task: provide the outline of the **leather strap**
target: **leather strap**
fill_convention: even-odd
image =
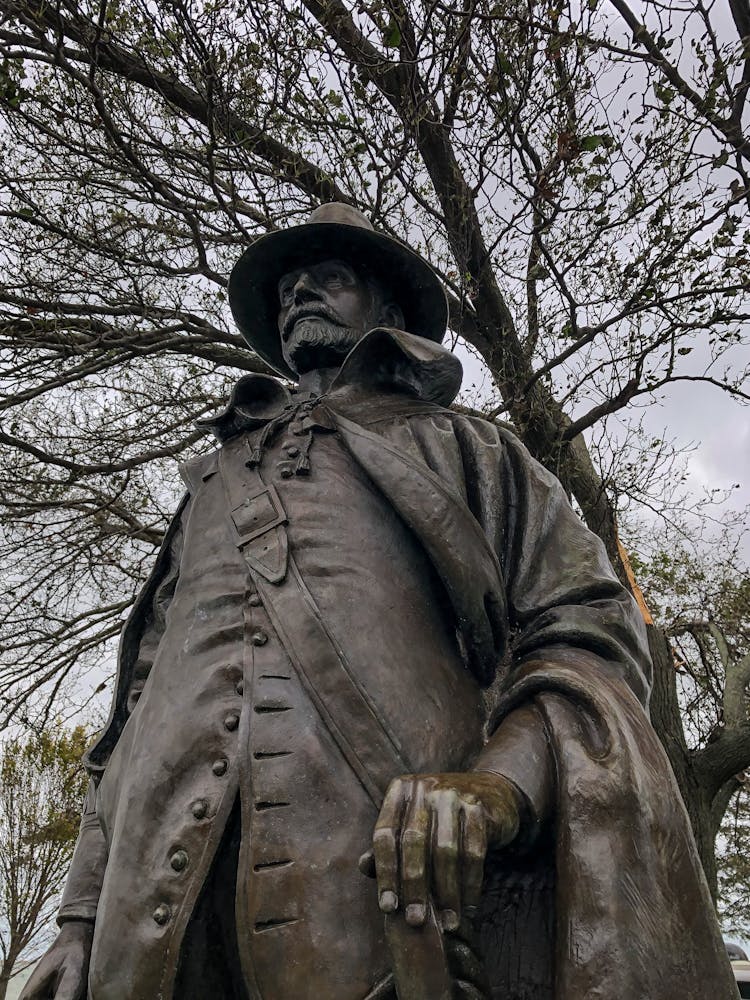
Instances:
[[[284,580],[287,572],[288,552],[287,534],[283,526],[288,519],[274,486],[264,483],[257,468],[248,466],[251,455],[248,438],[244,435],[228,442],[222,447],[219,458],[219,466],[228,503],[229,525],[237,545],[254,575],[259,575],[270,583],[277,584]]]
[[[288,577],[281,586],[273,587],[261,580],[257,581],[258,589],[273,625],[279,635],[303,685],[340,750],[356,774],[378,810],[388,787],[394,778],[411,770],[372,702],[355,679],[343,654],[337,647],[321,618],[317,607],[294,562],[290,556]]]
[[[378,809],[392,779],[412,770],[373,702],[355,678],[345,657],[328,630],[317,606],[288,551],[287,533],[284,527],[287,517],[274,488],[264,482],[257,468],[244,465],[251,451],[246,438],[229,441],[222,449],[219,465],[227,496],[230,527],[271,620],[306,690],[341,752]]]

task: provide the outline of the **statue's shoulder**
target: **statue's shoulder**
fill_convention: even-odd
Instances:
[[[514,448],[524,448],[514,427],[510,424],[476,410],[456,404],[444,411],[452,421],[457,430],[464,433],[471,432],[480,442],[495,446],[506,444]]]
[[[205,481],[218,470],[219,456],[221,448],[217,447],[205,454],[194,456],[179,464],[179,472],[189,492],[194,495]]]
[[[483,461],[497,462],[505,452],[512,453],[515,462],[523,464],[531,458],[512,425],[470,408],[458,404],[446,405],[404,394],[379,396],[374,394],[363,402],[359,401],[357,407],[344,412],[345,416],[365,430],[372,432],[392,441],[399,441],[399,426],[409,425],[413,432],[426,440],[433,438],[438,447],[447,434],[456,441],[462,452],[474,454]]]

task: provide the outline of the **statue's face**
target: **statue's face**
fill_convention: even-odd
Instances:
[[[374,284],[366,280],[345,261],[330,259],[295,270],[284,275],[278,285],[280,308],[278,322],[284,359],[299,374],[317,369],[338,366],[363,335],[381,322],[382,298]]]

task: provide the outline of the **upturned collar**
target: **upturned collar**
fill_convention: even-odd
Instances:
[[[329,391],[319,398],[334,409],[356,410],[359,404],[366,404],[368,410],[378,407],[378,396],[398,397],[439,407],[449,406],[455,398],[461,385],[462,364],[450,351],[424,338],[390,328],[375,328],[364,336],[347,356]],[[276,378],[259,374],[248,374],[236,383],[226,407],[216,415],[196,421],[199,427],[214,434],[219,441],[225,441],[239,433],[263,427],[293,413],[317,397],[289,388]]]

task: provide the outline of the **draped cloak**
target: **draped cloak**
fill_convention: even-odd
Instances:
[[[600,541],[580,523],[555,477],[536,462],[508,430],[448,409],[460,382],[460,365],[447,350],[402,332],[375,329],[352,351],[329,394],[307,406],[309,460],[315,468],[318,434],[329,434],[359,477],[417,543],[442,613],[455,633],[455,647],[442,667],[411,677],[408,663],[384,679],[355,676],[389,736],[415,771],[482,767],[478,692],[492,684],[494,705],[487,729],[507,755],[496,769],[519,787],[527,807],[521,839],[511,850],[488,858],[482,909],[477,919],[479,948],[491,996],[505,1000],[700,1000],[737,995],[683,805],[667,759],[647,716],[651,674],[643,623],[631,597],[616,579]],[[180,943],[243,775],[218,737],[192,730],[171,708],[179,688],[164,686],[171,659],[164,651],[164,624],[182,565],[176,543],[191,503],[194,516],[219,463],[216,451],[184,469],[189,492],[123,632],[116,690],[109,723],[86,758],[93,780],[59,918],[96,920],[90,1000],[172,998]],[[251,375],[239,382],[229,406],[210,426],[227,452],[240,441],[257,450],[274,420],[281,430],[299,401],[274,379]],[[211,832],[171,828],[172,800],[191,791],[180,784],[180,762],[204,751],[228,765],[227,790],[211,814]],[[354,915],[350,926],[321,926],[310,948],[337,955],[343,971],[330,1000],[364,997],[345,984],[357,981],[357,948],[336,945],[358,931]],[[347,637],[349,663],[374,657],[366,636]],[[165,775],[153,731],[154,719],[164,728],[163,745],[178,749]],[[217,492],[202,514],[206,530],[228,517]],[[255,984],[252,1000],[290,1000],[296,993]],[[229,731],[238,725],[226,688],[214,696]],[[165,856],[137,857],[150,851],[137,831],[146,823]],[[181,804],[202,822],[207,799],[189,797]],[[202,858],[190,880],[178,883],[189,854]],[[273,585],[258,577],[259,592],[273,605]],[[394,630],[404,609],[392,608]],[[209,687],[200,704],[211,705]]]

